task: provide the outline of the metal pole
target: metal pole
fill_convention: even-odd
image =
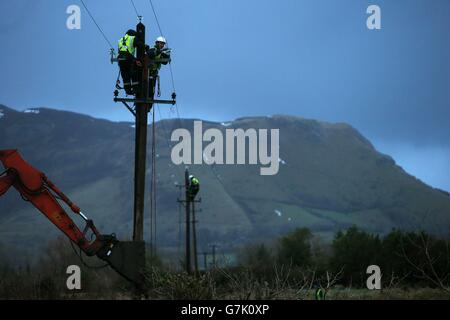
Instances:
[[[187,168],[185,171],[185,183],[186,211],[186,271],[189,275],[191,273],[191,269],[190,238],[190,206],[191,204],[189,192],[189,173]]]
[[[210,246],[212,247],[213,262],[213,268],[216,268],[216,245],[214,244]]]
[[[207,252],[203,252],[204,260],[204,269],[206,273],[207,270]]]
[[[148,113],[151,108],[151,104],[141,103],[136,103],[136,123],[135,152],[135,177],[134,212],[133,241],[143,241],[143,233],[144,227],[143,223],[144,205],[145,181],[147,144],[147,129],[148,121],[147,117]],[[137,59],[140,60],[143,66],[142,77],[140,80],[140,89],[136,97],[138,99],[147,99],[148,93],[148,62],[145,56],[145,27],[141,22],[136,27],[137,34],[135,39],[141,44],[137,48]]]
[[[196,222],[195,209],[195,201],[192,201],[192,223],[193,241],[193,248],[194,252],[193,253],[194,257],[194,261],[195,271],[197,275],[198,273],[198,268],[197,249],[197,244],[196,231],[196,227],[195,225],[197,221]]]

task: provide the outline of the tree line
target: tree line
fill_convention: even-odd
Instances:
[[[348,287],[365,287],[368,275],[366,271],[368,266],[375,265],[380,267],[382,274],[382,287],[396,287],[400,286],[415,287],[434,287],[448,291],[450,284],[450,239],[439,238],[422,231],[408,231],[394,230],[383,236],[371,234],[354,226],[344,231],[340,231],[336,233],[332,242],[327,244],[306,228],[299,228],[280,238],[274,243],[260,243],[247,246],[239,253],[239,262],[241,266],[248,267],[261,277],[271,277],[274,267],[289,269],[289,277],[293,278],[298,277],[308,278],[314,286],[329,286],[338,284]]]

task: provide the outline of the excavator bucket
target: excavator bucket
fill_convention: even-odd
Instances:
[[[108,263],[115,271],[128,280],[139,286],[143,284],[143,272],[145,265],[145,241],[117,241],[111,250],[103,250],[98,252],[97,256]]]

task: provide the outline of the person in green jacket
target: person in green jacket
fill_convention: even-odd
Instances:
[[[194,200],[196,196],[199,191],[200,186],[199,184],[199,180],[195,177],[192,175],[190,175],[189,178],[188,195],[190,199],[188,200],[192,201]]]
[[[318,287],[316,290],[315,295],[315,299],[318,300],[325,300],[326,298],[326,290],[324,288]]]
[[[155,40],[155,44],[153,48],[146,46],[146,53],[150,59],[149,76],[149,97],[152,98],[154,97],[154,94],[157,77],[162,64],[167,65],[171,60],[170,54],[172,49],[166,48],[166,39],[161,36]]]
[[[135,53],[136,49],[139,45],[138,41],[136,41],[136,31],[129,29],[126,33],[118,42],[118,62],[120,70],[122,77],[124,89],[127,95],[131,95],[136,93],[132,88],[136,89],[139,82],[137,75],[136,62]]]

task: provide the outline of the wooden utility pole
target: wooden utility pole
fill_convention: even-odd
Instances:
[[[139,81],[138,85],[133,88],[137,90],[135,97],[129,98],[123,98],[119,97],[119,92],[120,86],[115,88],[113,102],[120,102],[136,117],[135,134],[135,161],[134,184],[133,234],[133,241],[129,241],[121,242],[120,248],[122,253],[111,257],[111,259],[116,259],[115,266],[136,283],[142,283],[142,270],[145,264],[144,220],[145,180],[146,166],[148,114],[154,103],[174,105],[176,96],[175,91],[172,95],[172,100],[154,100],[154,87],[155,83],[152,79],[152,88],[150,92],[149,79],[149,69],[150,63],[155,63],[164,62],[161,60],[157,60],[150,61],[145,48],[145,27],[140,21],[136,27],[136,36],[134,41],[137,45],[136,52],[137,53],[136,60],[141,63],[136,73],[137,77],[133,78],[133,81]],[[111,52],[111,63],[115,62],[119,62],[119,58],[114,56],[114,49]],[[127,104],[133,102],[134,108]]]
[[[189,172],[187,168],[186,167],[185,174],[185,201],[186,201],[185,205],[186,209],[186,239],[185,243],[186,247],[186,270],[189,275],[191,272],[191,257],[190,248],[191,250],[190,243],[190,204],[189,183]]]
[[[133,241],[143,241],[144,219],[145,179],[146,165],[147,143],[148,112],[151,110],[153,104],[145,102],[148,99],[148,93],[149,87],[148,80],[149,76],[148,71],[148,59],[146,59],[145,46],[145,27],[140,21],[136,27],[137,34],[135,40],[140,44],[137,48],[137,58],[142,64],[142,76],[139,82],[139,90],[135,98],[144,102],[136,103],[135,148],[135,172],[134,187],[135,191],[134,198],[134,216]]]
[[[144,238],[143,234],[144,228],[144,211],[145,189],[146,160],[147,150],[147,138],[148,114],[154,103],[167,104],[175,104],[176,93],[172,93],[172,100],[154,100],[154,87],[155,83],[153,78],[152,83],[151,96],[149,96],[149,68],[150,62],[145,50],[145,26],[140,21],[136,27],[135,43],[138,44],[136,49],[137,55],[136,57],[141,65],[136,73],[139,79],[133,79],[133,81],[139,80],[138,89],[135,98],[118,98],[119,90],[114,90],[114,102],[122,102],[127,108],[136,118],[135,133],[135,161],[134,184],[134,204],[133,227],[133,241],[138,242],[143,242]],[[135,110],[126,103],[132,101],[135,105]],[[113,55],[110,62],[119,61]],[[151,62],[155,63],[156,59]],[[161,63],[161,60],[156,61]]]
[[[189,177],[189,172],[186,167],[185,174],[185,200],[177,199],[178,203],[183,203],[185,207],[185,220],[186,224],[185,239],[185,268],[187,273],[191,274],[192,270],[191,257],[191,229],[190,225],[192,221],[194,249],[193,255],[194,253],[195,272],[198,273],[197,247],[196,231],[195,224],[197,222],[195,216],[195,210],[194,203],[201,202],[201,199],[196,200],[191,198],[189,191],[190,182]],[[191,222],[191,204],[192,206],[193,219]]]
[[[192,222],[193,242],[193,247],[194,253],[193,251],[194,259],[195,273],[198,274],[198,263],[197,250],[197,246],[196,225],[195,207],[195,201],[192,201]]]

